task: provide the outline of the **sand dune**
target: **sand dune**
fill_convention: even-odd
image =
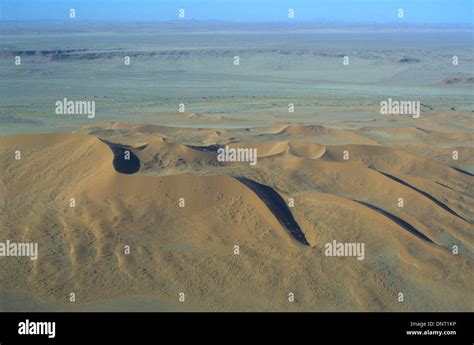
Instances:
[[[468,175],[460,172],[445,164],[432,160],[410,154],[400,150],[379,146],[351,145],[338,146],[328,147],[324,158],[329,161],[340,162],[344,161],[344,151],[348,151],[350,163],[358,162],[381,171],[389,171],[436,180],[445,180],[449,183],[454,184],[458,183],[466,188],[471,188],[469,181],[471,180]]]
[[[311,137],[315,140],[319,139],[320,141],[329,140],[329,139],[342,141],[350,143],[361,144],[377,144],[376,141],[366,137],[358,135],[349,131],[345,130],[331,128],[319,125],[311,125],[289,124],[290,125],[278,126],[274,126],[266,128],[259,128],[258,132],[263,135],[273,135],[297,137]]]
[[[319,145],[314,144],[310,142],[296,141],[247,141],[243,142],[239,142],[228,145],[234,148],[256,148],[258,157],[261,158],[280,155],[281,156],[289,155],[313,159],[317,159],[323,156],[325,152],[325,148]]]
[[[400,138],[408,138],[419,139],[424,137],[428,134],[426,131],[419,128],[409,128],[411,127],[406,128],[394,127],[390,128],[384,127],[364,127],[359,130],[364,133],[373,133],[381,135],[392,136]]]
[[[113,306],[115,300],[137,296],[159,301],[171,309],[206,310],[471,310],[474,306],[462,297],[472,293],[473,271],[474,233],[474,196],[471,177],[437,161],[378,145],[321,146],[310,141],[262,140],[262,129],[234,133],[248,140],[227,143],[232,147],[256,147],[260,161],[255,167],[216,161],[215,146],[196,146],[176,141],[182,130],[163,127],[149,128],[149,137],[137,136],[142,127],[113,124],[109,130],[128,129],[127,143],[111,141],[112,136],[101,127],[102,138],[81,134],[16,135],[0,138],[2,173],[2,238],[39,242],[40,257],[37,261],[13,260],[0,268],[5,290],[35,296],[55,310],[77,310],[91,303]],[[334,240],[365,243],[366,259],[324,257],[324,244]],[[318,126],[306,128],[288,126],[273,131],[277,140],[287,130],[302,136],[326,131]],[[74,307],[66,299],[73,290],[79,297]],[[402,290],[410,302],[402,304],[395,297]],[[451,254],[453,243],[461,246],[463,255]],[[177,299],[180,292],[186,292],[187,301],[184,307]],[[296,293],[297,303],[287,303],[288,292]],[[405,208],[396,207],[399,196],[405,199]],[[344,150],[349,151],[350,161],[342,160]],[[125,151],[129,151],[134,159],[124,160]],[[234,255],[234,245],[240,245],[240,255]],[[21,150],[21,160],[15,160],[16,150]],[[124,253],[124,246],[130,246],[130,255]],[[75,199],[75,207],[70,207],[71,198]]]

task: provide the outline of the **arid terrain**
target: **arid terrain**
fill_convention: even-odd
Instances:
[[[474,311],[474,190],[473,54],[464,33],[446,32],[407,34],[381,33],[343,39],[342,33],[303,32],[287,34],[265,33],[263,37],[245,32],[211,34],[203,28],[201,34],[144,34],[128,41],[108,32],[87,36],[88,30],[70,33],[67,40],[56,32],[26,33],[15,27],[2,30],[0,61],[1,88],[0,187],[0,241],[38,242],[38,258],[0,257],[0,310],[293,311]],[[54,103],[64,98],[96,100],[96,118],[54,114]],[[380,102],[392,98],[421,101],[421,116],[380,114]],[[327,256],[326,243],[364,243],[364,258]],[[218,160],[219,148],[256,149],[257,163]],[[461,63],[456,70],[451,64],[452,54],[459,54]],[[123,55],[132,55],[132,65],[123,68]],[[232,63],[233,55],[240,55],[240,71]],[[17,55],[23,57],[21,67],[11,63]],[[347,54],[352,59],[348,67],[341,62]]]

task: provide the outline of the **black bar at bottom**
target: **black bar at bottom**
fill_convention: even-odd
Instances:
[[[454,344],[474,344],[474,313],[0,313],[0,345],[21,344]],[[55,322],[54,339],[52,335],[52,324],[46,324],[42,322]],[[19,332],[42,332],[47,334],[19,334]]]

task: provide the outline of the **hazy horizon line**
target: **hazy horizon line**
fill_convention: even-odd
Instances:
[[[460,28],[474,30],[474,25],[471,23],[405,23],[401,23],[396,21],[383,23],[375,21],[354,22],[344,21],[312,20],[294,20],[290,21],[276,20],[261,21],[253,20],[231,20],[209,19],[202,20],[196,19],[145,20],[102,20],[89,19],[85,20],[77,19],[72,20],[68,19],[18,20],[0,20],[0,25],[11,24],[59,24],[63,25],[66,24],[73,26],[77,25],[98,24],[118,24],[143,25],[176,24],[180,25],[205,24],[216,24],[243,25],[247,24],[256,25],[271,25],[298,26],[355,27],[372,26],[402,29],[407,28]]]

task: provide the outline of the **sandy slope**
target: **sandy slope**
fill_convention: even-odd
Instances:
[[[216,143],[228,140],[231,147],[255,147],[258,151],[258,165],[216,162],[215,147],[198,147],[177,141],[180,136],[206,136],[214,130],[175,129],[161,126],[148,128],[149,137],[136,134],[145,132],[144,127],[116,124],[109,127],[104,141],[93,135],[70,134],[19,135],[0,138],[0,159],[2,168],[0,216],[2,240],[38,242],[40,255],[36,262],[25,258],[1,258],[0,273],[3,291],[32,295],[55,310],[76,310],[85,305],[97,304],[102,309],[118,309],[124,298],[132,305],[159,299],[171,310],[473,310],[474,262],[474,204],[473,177],[440,162],[392,148],[367,143],[324,147],[312,142],[312,136],[339,133],[320,126],[305,127],[294,125],[232,133],[218,131]],[[360,261],[353,257],[329,257],[324,255],[324,243],[333,241],[365,243],[365,259]],[[123,150],[129,150],[139,165],[135,174],[119,173]],[[116,129],[127,132],[127,145],[113,137]],[[76,292],[77,302],[72,306],[67,299],[70,292]],[[288,302],[288,292],[296,293],[296,303]],[[460,255],[452,255],[453,244],[460,246]],[[180,291],[186,294],[185,303],[177,302]],[[398,292],[405,293],[405,302],[397,302]],[[14,160],[15,150],[21,150],[22,160]],[[287,207],[288,198],[295,198],[295,207]],[[232,176],[240,176],[255,182],[245,183]],[[404,198],[404,208],[396,206],[399,197]],[[233,254],[234,245],[240,245],[240,255]],[[341,158],[345,150],[351,155],[348,161]],[[128,256],[123,252],[126,244],[132,249]],[[75,198],[76,207],[69,207],[70,198]],[[184,208],[179,205],[179,198],[185,198]],[[298,139],[288,141],[287,134]]]

